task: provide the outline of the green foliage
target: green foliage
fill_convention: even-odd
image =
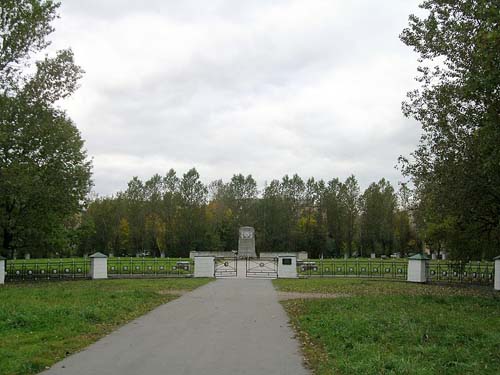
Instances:
[[[336,179],[330,181],[325,189],[325,199],[324,203],[327,215],[327,223],[329,231],[329,236],[332,240],[334,249],[332,249],[334,253],[328,255],[339,255],[346,253],[351,256],[354,248],[360,250],[356,244],[359,244],[359,238],[360,222],[359,218],[360,206],[360,193],[358,184],[355,177],[352,175],[343,183]],[[363,252],[358,250],[358,255]]]
[[[387,255],[393,252],[395,244],[394,232],[397,204],[397,198],[393,188],[387,180],[383,179],[377,183],[373,183],[367,188],[362,197],[362,241],[366,250],[374,253],[385,254]]]
[[[19,77],[26,62],[31,54],[38,52],[42,50],[50,44],[45,38],[53,31],[51,23],[56,16],[56,10],[59,6],[59,3],[53,1],[11,0],[3,0],[1,8],[0,27],[0,91],[16,91],[20,80]]]
[[[15,250],[19,253],[29,252],[37,256],[53,254],[69,247],[72,236],[67,226],[73,215],[78,213],[90,187],[90,166],[79,132],[65,113],[54,107],[54,102],[72,94],[76,88],[78,80],[83,72],[73,61],[73,55],[70,50],[60,51],[52,58],[47,57],[35,63],[34,73],[30,75],[25,73],[32,63],[31,55],[42,50],[49,44],[45,38],[52,30],[50,23],[56,16],[57,3],[50,1],[21,0],[2,2],[0,22],[0,238],[0,253],[13,257]]]
[[[0,358],[0,374],[30,374],[37,373],[68,355],[76,352],[125,323],[145,313],[155,307],[176,298],[168,291],[191,290],[208,282],[208,279],[166,279],[161,280],[127,280],[79,281],[14,285],[6,286],[0,289],[0,298],[3,302],[0,306]]]
[[[395,250],[405,253],[417,246],[416,234],[407,208],[397,204],[397,197],[391,185],[385,180],[371,186],[361,199],[359,186],[354,176],[348,177],[344,183],[335,178],[327,183],[310,178],[305,182],[299,175],[285,176],[280,180],[273,180],[259,193],[256,182],[252,176],[234,175],[229,182],[217,180],[204,187],[197,170],[191,169],[180,180],[172,169],[163,177],[156,175],[144,182],[135,177],[129,182],[127,190],[114,197],[98,198],[91,202],[81,221],[94,224],[95,232],[84,242],[78,253],[84,255],[89,248],[122,256],[145,252],[158,257],[163,252],[169,257],[188,256],[190,250],[230,251],[238,248],[238,228],[242,226],[253,226],[256,230],[256,247],[260,252],[271,251],[307,251],[310,257],[352,255],[363,255],[363,249],[369,249],[361,234],[371,230],[377,233],[383,233],[386,237],[375,237],[374,242],[384,240],[387,247],[385,253]]]
[[[401,158],[403,172],[411,177],[416,189],[418,225],[434,250],[444,245],[456,258],[490,258],[497,254],[500,243],[500,115],[500,24],[500,4],[493,0],[427,0],[420,5],[428,14],[424,17],[410,16],[409,26],[401,35],[402,41],[420,54],[419,81],[422,87],[408,94],[408,100],[403,106],[404,115],[414,118],[422,124],[423,134],[418,148],[409,159]]]
[[[0,224],[3,240],[3,252],[10,256],[15,249],[41,256],[48,253],[36,253],[40,249],[50,249],[54,250],[67,248],[68,244],[65,238],[65,219],[79,211],[81,204],[89,189],[90,163],[86,161],[86,153],[82,150],[83,142],[77,129],[65,115],[55,110],[38,105],[33,106],[18,99],[0,95],[0,163]]]

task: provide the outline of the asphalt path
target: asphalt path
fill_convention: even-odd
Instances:
[[[66,358],[41,374],[48,375],[211,375],[301,375],[310,373],[303,366],[299,346],[289,325],[287,316],[278,301],[278,296],[269,280],[235,279],[218,279],[157,308],[149,313],[129,323],[80,352]]]

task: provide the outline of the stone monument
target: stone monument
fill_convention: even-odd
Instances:
[[[255,246],[255,231],[253,227],[240,227],[239,231],[238,252],[238,257],[256,257]]]

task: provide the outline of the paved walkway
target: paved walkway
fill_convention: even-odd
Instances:
[[[309,373],[303,367],[298,345],[293,336],[293,332],[287,324],[288,319],[278,300],[270,280],[219,279],[162,306],[126,325],[82,351],[56,364],[42,375],[190,375],[194,374],[207,375],[304,375]]]

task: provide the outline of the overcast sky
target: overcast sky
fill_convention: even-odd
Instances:
[[[192,167],[198,168],[204,183],[220,178],[227,180],[235,173],[252,174],[262,187],[265,181],[296,173],[303,177],[330,179],[355,174],[362,188],[384,176],[396,185],[402,175],[394,169],[399,155],[409,153],[416,147],[420,132],[418,125],[401,114],[401,102],[409,90],[415,87],[417,55],[399,41],[398,35],[407,24],[408,14],[418,12],[418,0],[387,0],[380,2],[369,0],[147,0],[63,0],[51,49],[72,47],[77,62],[86,72],[80,88],[73,97],[61,103],[81,131],[89,154],[93,158],[95,191],[102,195],[124,190],[133,175],[145,179],[156,173],[163,175],[172,167],[181,175]]]

